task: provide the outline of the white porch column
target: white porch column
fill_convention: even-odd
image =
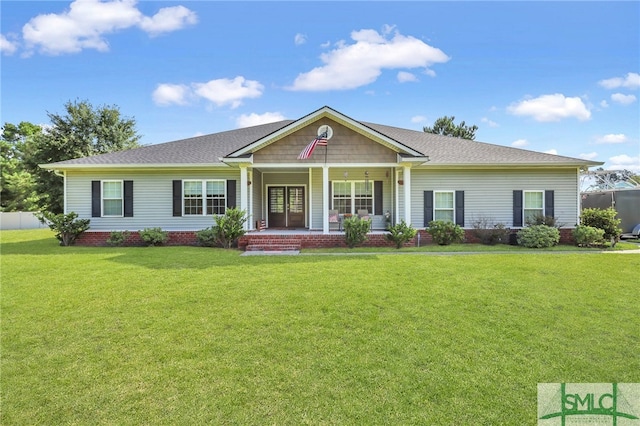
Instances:
[[[411,225],[411,168],[408,166],[404,166],[403,170],[404,190],[404,196],[405,208],[404,206],[405,221],[407,225]]]
[[[329,191],[329,171],[328,166],[324,165],[323,167],[322,196],[322,204],[323,212],[322,216],[323,230],[323,234],[329,234],[329,217],[328,219],[329,203],[328,195]]]
[[[252,216],[249,207],[249,201],[248,178],[248,172],[247,167],[240,166],[240,204],[239,206],[240,210],[244,210],[246,212],[249,219],[245,222],[244,227],[245,230],[252,230],[252,219],[251,221]]]

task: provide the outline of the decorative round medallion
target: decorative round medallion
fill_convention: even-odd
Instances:
[[[333,131],[331,127],[327,125],[323,125],[318,128],[317,134],[318,138],[323,137],[328,140],[333,136]]]

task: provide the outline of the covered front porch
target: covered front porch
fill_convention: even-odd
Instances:
[[[388,226],[403,220],[410,224],[411,178],[411,169],[409,165],[387,164],[333,165],[319,164],[304,168],[281,165],[248,165],[240,165],[240,190],[238,207],[248,213],[249,219],[246,224],[247,231],[270,231],[298,233],[333,234],[340,235],[343,220],[350,216],[358,216],[371,219],[373,232],[383,232]]]

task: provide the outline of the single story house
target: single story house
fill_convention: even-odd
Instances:
[[[65,212],[76,212],[80,218],[90,219],[91,228],[79,243],[103,244],[110,232],[158,227],[170,232],[175,244],[194,242],[194,232],[214,225],[213,215],[224,214],[226,208],[235,207],[247,211],[247,235],[256,235],[266,228],[271,233],[306,235],[305,246],[336,245],[336,239],[326,238],[332,234],[341,239],[340,220],[346,215],[366,214],[372,221],[372,231],[384,231],[388,222],[397,223],[401,220],[422,231],[432,219],[451,220],[468,231],[480,220],[503,224],[513,230],[525,226],[527,217],[536,214],[554,216],[567,232],[578,223],[580,211],[579,171],[601,163],[359,121],[326,106],[296,120],[287,120],[105,154],[42,165],[64,177]]]

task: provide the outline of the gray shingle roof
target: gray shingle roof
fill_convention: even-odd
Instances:
[[[284,120],[277,122],[217,133],[111,153],[53,163],[44,167],[63,170],[67,167],[152,166],[223,165],[221,159],[295,122],[294,120]],[[480,142],[438,135],[412,130],[372,123],[359,122],[362,126],[367,127],[397,142],[401,146],[405,146],[430,157],[429,165],[560,165],[594,166],[602,163]]]

